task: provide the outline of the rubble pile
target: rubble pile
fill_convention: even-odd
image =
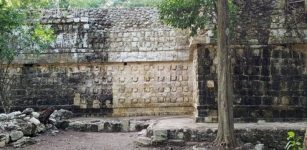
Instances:
[[[46,132],[56,133],[58,129],[64,129],[69,126],[65,126],[65,120],[70,118],[73,115],[71,111],[61,109],[59,110],[47,109],[41,112],[35,112],[32,108],[28,108],[23,111],[16,111],[11,113],[5,114],[4,113],[0,114],[0,148],[10,145],[16,148],[22,147],[28,144],[34,144],[38,142],[38,139],[34,138],[40,134]]]

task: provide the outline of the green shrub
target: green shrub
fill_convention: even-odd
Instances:
[[[288,134],[287,140],[288,142],[286,146],[285,147],[286,150],[302,150],[302,140],[301,138],[296,136],[295,132],[291,131],[289,131]]]

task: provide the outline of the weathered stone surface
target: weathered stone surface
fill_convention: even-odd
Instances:
[[[18,125],[14,122],[7,122],[4,124],[2,124],[4,129],[7,131],[17,130],[20,129],[20,126]]]
[[[24,135],[22,131],[11,131],[10,134],[10,141],[14,141],[13,142],[18,140],[22,138]]]
[[[34,109],[32,108],[27,108],[21,113],[28,115],[32,114],[34,111]]]
[[[0,114],[0,121],[4,121],[8,119],[8,118],[7,114]]]
[[[39,119],[40,114],[37,112],[32,112],[32,114],[31,114],[34,118]]]
[[[105,122],[104,125],[104,131],[107,132],[118,132],[122,131],[122,126],[121,122],[113,121],[109,121],[111,122]]]
[[[147,115],[197,115],[197,120],[211,122],[217,122],[217,112],[216,108],[217,96],[217,71],[214,34],[210,28],[199,34],[206,41],[191,42],[193,46],[189,47],[189,32],[172,28],[163,24],[159,19],[158,10],[146,8],[121,9],[72,10],[43,10],[41,23],[52,26],[56,34],[56,39],[49,49],[37,57],[29,53],[20,54],[13,63],[12,73],[16,71],[17,85],[23,85],[15,87],[16,95],[11,99],[18,100],[16,109],[32,106],[54,106],[72,110],[78,115],[142,116]],[[272,121],[298,120],[306,117],[307,98],[306,93],[306,68],[302,51],[306,51],[304,47],[294,45],[306,45],[306,25],[304,17],[305,1],[295,1],[294,8],[289,9],[282,2],[277,0],[236,1],[238,7],[237,16],[241,20],[236,23],[231,41],[230,51],[232,56],[235,101],[234,114],[237,121],[257,121],[258,119]],[[40,121],[44,123],[50,120]],[[57,120],[53,117],[52,122]]]
[[[69,126],[69,124],[70,122],[66,120],[58,120],[60,121],[56,121],[55,126],[59,129],[63,129],[64,130],[68,128]]]
[[[15,148],[21,148],[26,145],[31,145],[37,143],[37,140],[34,139],[29,137],[22,137],[21,139],[17,140],[17,141],[12,143],[11,145]]]
[[[50,116],[50,118],[52,118],[56,120],[61,120],[70,119],[73,115],[74,114],[70,111],[62,109],[58,110],[55,110]]]
[[[303,85],[305,85],[306,76],[301,69],[304,68],[304,60],[299,56],[303,54],[293,49],[283,46],[274,46],[264,45],[262,46],[245,48],[240,46],[232,49],[236,55],[233,57],[234,61],[233,67],[234,103],[234,116],[236,121],[247,122],[256,122],[260,119],[259,123],[266,121],[284,121],[299,120],[302,118],[306,118],[306,105],[300,101],[304,102],[306,98],[305,92],[300,92],[307,90]],[[217,122],[217,114],[217,88],[211,88],[205,83],[209,80],[213,80],[217,84],[217,73],[215,69],[217,65],[213,63],[217,56],[214,47],[205,46],[199,48],[197,52],[197,62],[198,67],[197,71],[198,83],[196,89],[200,88],[195,95],[198,95],[199,104],[197,108],[198,116],[204,119],[198,121],[213,122]]]
[[[21,129],[21,131],[22,131],[24,135],[28,136],[32,136],[36,135],[36,125],[35,125],[30,122],[23,122],[25,123],[20,123],[19,125]]]
[[[37,119],[33,117],[29,119],[29,123],[30,122],[37,126],[40,124],[40,121]]]
[[[257,144],[254,149],[257,150],[264,150],[265,148],[264,149],[264,144]]]
[[[42,133],[46,131],[46,126],[44,124],[40,124],[36,126],[36,131],[34,132],[38,133]]]
[[[22,114],[20,111],[17,111],[7,114],[8,119],[13,119],[18,116]]]
[[[77,121],[73,122],[70,122],[69,125],[69,129],[71,129],[77,131],[86,131],[87,128],[86,123],[81,122]]]
[[[0,148],[4,148],[6,144],[5,141],[5,140],[1,140],[0,143]]]
[[[153,130],[152,141],[152,142],[157,143],[162,143],[166,141],[167,141],[168,138],[167,137],[168,133],[167,135],[167,130]]]
[[[142,131],[138,132],[138,136],[143,136],[143,137],[147,136],[147,129],[143,129]]]
[[[141,136],[139,137],[135,140],[135,143],[141,146],[151,146],[152,142],[151,138]]]
[[[4,133],[0,134],[0,148],[6,147],[4,146],[7,144],[9,140],[9,134],[2,134]]]
[[[133,131],[142,131],[142,130],[147,128],[149,126],[150,122],[146,121],[132,120],[130,120],[130,129],[128,130]]]
[[[122,120],[121,121],[122,127],[122,131],[126,132],[130,131],[130,120],[126,119]]]

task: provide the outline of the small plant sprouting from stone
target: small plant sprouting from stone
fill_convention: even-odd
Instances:
[[[286,150],[302,150],[302,140],[301,138],[296,136],[295,132],[291,131],[289,131],[288,134],[287,140],[288,142],[286,146],[285,147]]]

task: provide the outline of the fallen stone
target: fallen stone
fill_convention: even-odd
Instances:
[[[68,128],[69,126],[70,121],[66,120],[59,120],[61,121],[56,121],[55,126],[59,129],[60,129],[64,130]]]
[[[147,128],[149,125],[148,123],[144,122],[139,122],[141,123],[136,124],[135,129],[138,131],[140,131]]]
[[[37,119],[33,117],[31,118],[30,118],[29,122],[30,122],[37,126],[38,125],[40,124],[40,121]]]
[[[21,148],[26,145],[31,145],[37,143],[37,140],[34,139],[29,137],[22,137],[22,138],[13,143],[12,144],[13,147],[16,148]]]
[[[8,118],[7,114],[2,114],[4,113],[0,114],[0,121],[4,121],[8,119]]]
[[[147,136],[147,130],[145,129],[141,130],[143,131],[138,132],[139,137],[140,136],[145,136],[143,137]]]
[[[264,144],[256,144],[255,148],[253,149],[258,150],[264,150]]]
[[[54,137],[58,132],[59,134],[59,130],[52,130],[51,133]]]
[[[130,130],[130,121],[127,119],[121,121],[122,127],[122,131],[127,132]]]
[[[4,148],[6,145],[6,144],[5,140],[0,140],[0,148]]]
[[[152,142],[151,138],[141,136],[137,138],[135,142],[137,145],[144,146],[151,146]]]
[[[62,109],[58,110],[55,110],[50,116],[51,119],[55,119],[57,121],[59,120],[70,119],[73,115],[74,114],[70,111]]]
[[[22,131],[12,131],[10,134],[10,141],[14,142],[22,138],[24,135]]]
[[[40,114],[37,112],[32,112],[32,114],[31,114],[34,118],[39,119]]]
[[[113,121],[111,122],[105,122],[104,125],[104,131],[107,132],[120,132],[122,130],[122,126],[120,122]]]
[[[22,119],[25,121],[28,121],[32,118],[28,116]]]
[[[19,124],[19,125],[21,129],[21,130],[25,136],[32,136],[36,135],[36,125],[35,125],[30,122],[26,122]]]
[[[5,143],[8,144],[10,141],[10,137],[9,133],[1,133],[0,136],[1,141],[3,139],[5,139]]]
[[[149,125],[150,124],[145,121],[141,121],[137,120],[138,121],[134,120],[131,120],[130,123],[130,131],[140,131],[147,128]]]
[[[86,126],[87,129],[86,130],[90,132],[100,132],[104,130],[104,123],[102,122],[98,122],[100,123],[92,123],[86,124],[87,128]]]
[[[47,130],[55,130],[56,128],[54,125],[50,124],[45,124],[46,131]]]
[[[155,143],[162,143],[166,141],[167,139],[167,130],[153,130],[152,142]]]
[[[177,139],[181,139],[180,140],[184,139],[184,133],[183,132],[179,132],[178,134],[177,132]]]
[[[23,114],[19,111],[17,111],[7,114],[8,119],[13,119],[17,116]]]
[[[0,134],[0,148],[1,148],[5,147],[7,139],[7,135],[3,134]],[[8,136],[8,138],[9,138],[9,137]]]
[[[32,108],[26,108],[22,113],[22,114],[31,115],[32,113],[33,111],[34,113],[34,109]]]
[[[36,126],[36,131],[34,132],[38,133],[42,133],[46,131],[46,128],[44,124],[40,124]]]
[[[87,127],[85,123],[77,121],[69,123],[69,128],[67,129],[71,129],[75,131],[86,131],[86,129]]]
[[[50,123],[55,124],[56,124],[57,120],[53,118],[50,117],[49,120]]]
[[[23,119],[28,115],[24,114],[19,114],[14,116],[16,117],[15,118],[19,119]]]
[[[9,122],[9,124],[8,122],[4,128],[6,131],[19,130],[20,128],[20,126],[12,122]]]

